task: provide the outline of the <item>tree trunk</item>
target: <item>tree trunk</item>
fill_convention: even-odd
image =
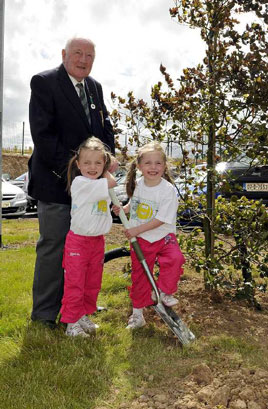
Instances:
[[[208,128],[208,140],[207,163],[207,191],[206,212],[206,216],[204,221],[205,243],[205,253],[207,261],[207,269],[204,276],[205,287],[209,289],[211,280],[209,279],[213,263],[215,239],[214,227],[215,219],[215,163],[216,141],[216,117],[217,113],[216,104],[216,85],[215,72],[216,74],[215,62],[217,59],[217,30],[212,26],[208,36],[208,49],[207,53],[209,73],[209,95],[208,118],[209,123]]]

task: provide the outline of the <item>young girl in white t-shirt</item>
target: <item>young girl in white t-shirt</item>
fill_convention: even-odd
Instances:
[[[87,317],[95,312],[97,299],[101,286],[104,256],[104,234],[108,233],[112,225],[112,218],[109,206],[111,202],[108,189],[116,186],[115,180],[108,170],[111,164],[111,156],[99,139],[92,137],[81,144],[78,151],[70,161],[68,169],[68,189],[71,194],[72,201],[70,230],[66,237],[63,261],[64,273],[64,292],[61,311],[61,322],[67,323],[66,336],[81,336],[86,337],[98,327]]]
[[[176,191],[168,171],[166,154],[158,142],[153,142],[145,145],[139,149],[136,159],[132,162],[131,167],[127,175],[127,182],[126,187],[129,200],[128,204],[123,207],[124,213],[130,213],[129,222],[131,228],[124,230],[129,241],[132,237],[136,237],[149,267],[152,272],[156,261],[159,265],[160,271],[156,284],[160,292],[160,299],[167,306],[174,306],[178,301],[173,295],[177,290],[177,284],[183,272],[182,266],[185,260],[179,246],[175,235],[176,231],[176,217],[178,204]],[[149,281],[132,247],[131,249],[132,272],[131,276],[132,282],[130,294],[133,306],[133,313],[129,319],[127,328],[133,329],[145,326],[145,320],[143,316],[143,308],[153,304],[156,298]],[[137,169],[142,173],[142,177],[136,181],[136,173]],[[113,211],[119,215],[118,206],[113,206]]]

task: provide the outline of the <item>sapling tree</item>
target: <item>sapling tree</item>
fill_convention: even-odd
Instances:
[[[215,272],[219,271],[223,255],[215,241],[218,233],[224,234],[224,229],[220,227],[222,208],[228,209],[228,205],[215,199],[215,193],[219,182],[228,186],[228,175],[221,181],[216,171],[216,165],[219,158],[228,159],[236,157],[239,153],[247,151],[248,156],[254,160],[261,158],[262,162],[267,162],[268,144],[268,51],[267,27],[268,23],[268,8],[266,0],[183,0],[179,1],[175,0],[170,12],[171,17],[180,23],[198,29],[205,46],[205,58],[195,67],[185,67],[176,85],[164,66],[159,66],[164,79],[164,84],[160,81],[152,87],[150,103],[135,98],[131,91],[126,100],[113,94],[113,100],[118,103],[118,107],[112,114],[116,124],[124,118],[124,128],[116,127],[119,133],[124,129],[128,128],[132,134],[130,140],[138,145],[150,138],[175,143],[180,146],[183,157],[182,162],[184,169],[191,169],[193,159],[205,155],[207,175],[206,186],[206,194],[198,197],[198,206],[202,205],[205,209],[203,224],[205,235],[204,261],[199,254],[199,264],[203,267],[206,288],[218,286],[219,278]],[[239,224],[233,223],[232,234],[239,244]],[[188,194],[188,201],[185,206],[193,205],[193,197]],[[236,259],[240,252],[230,251]],[[197,189],[203,187],[204,181],[199,182]],[[240,222],[245,224],[247,220],[241,216]],[[244,208],[240,203],[240,214]],[[228,223],[233,222],[230,216]],[[243,246],[247,247],[247,243],[243,242]],[[244,226],[240,225],[241,233]],[[255,251],[252,246],[249,251]]]

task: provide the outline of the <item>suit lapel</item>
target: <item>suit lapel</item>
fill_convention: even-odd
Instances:
[[[92,77],[88,77],[85,79],[86,91],[89,102],[89,107],[92,120],[92,131],[95,130],[94,125],[102,123],[102,127],[104,126],[103,121],[104,121],[100,98],[98,92],[97,87]],[[94,109],[92,109],[91,104],[95,105],[94,106]]]
[[[87,128],[89,129],[89,125],[88,120],[77,93],[63,65],[64,64],[61,64],[58,71],[58,76],[60,87],[61,88],[63,93],[73,106],[76,111],[78,112]]]

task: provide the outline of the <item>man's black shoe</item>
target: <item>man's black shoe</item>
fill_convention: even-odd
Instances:
[[[57,328],[57,325],[55,321],[51,320],[36,319],[38,320],[33,320],[33,322],[38,322],[43,325],[53,330]]]

